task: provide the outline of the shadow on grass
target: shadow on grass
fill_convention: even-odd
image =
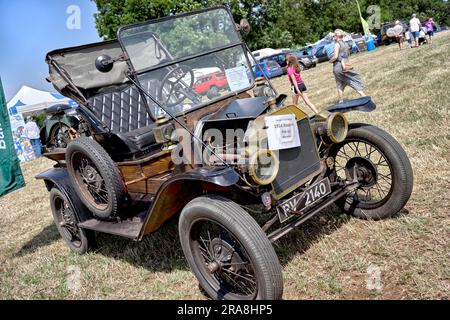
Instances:
[[[127,262],[138,267],[144,268],[152,272],[163,272],[168,273],[174,270],[190,270],[185,260],[179,239],[178,230],[178,218],[171,218],[164,226],[154,233],[144,237],[141,242],[137,242],[119,237],[105,234],[97,234],[97,248],[95,252],[102,255]]]
[[[274,244],[275,249],[281,264],[283,266],[287,265],[296,255],[305,253],[315,243],[325,236],[329,235],[347,223],[352,219],[359,219],[357,218],[345,213],[335,205],[334,205],[313,217]],[[390,219],[397,219],[407,215],[410,213],[408,209],[403,208],[400,212],[392,216]],[[377,223],[377,221],[372,221],[373,223]]]
[[[179,241],[178,230],[178,219],[175,218],[168,221],[161,229],[150,235],[145,237],[142,242],[136,242],[122,237],[99,233],[96,234],[96,242],[94,246],[94,252],[105,256],[124,261],[138,267],[142,267],[153,272],[170,272],[174,270],[188,270],[189,268],[185,261],[183,252]],[[52,223],[43,229],[31,239],[24,244],[20,250],[13,254],[13,257],[22,257],[32,253],[61,239],[62,239],[55,225]]]
[[[49,245],[58,240],[62,238],[61,237],[54,223],[52,223],[44,228],[41,232],[32,238],[32,239],[25,243],[19,251],[13,254],[13,257],[21,257],[34,252],[40,248]]]
[[[105,256],[124,261],[135,266],[144,268],[152,272],[162,272],[169,273],[175,270],[190,270],[180,244],[178,232],[178,220],[177,216],[170,220],[159,230],[152,234],[145,237],[142,242],[137,242],[116,236],[98,233],[96,239],[96,245],[94,252]],[[296,255],[305,253],[311,246],[323,237],[333,233],[353,218],[334,206],[315,216],[274,244],[274,246],[282,266],[288,264]],[[40,248],[51,244],[61,238],[55,225],[52,223],[29,241],[13,256],[20,257],[34,252]],[[396,219],[409,214],[408,209],[403,209],[392,218]]]
[[[305,253],[313,245],[323,237],[332,233],[341,227],[353,218],[349,215],[345,214],[336,207],[332,207],[313,217],[274,244],[275,249],[281,264],[283,266],[287,265],[296,255]]]

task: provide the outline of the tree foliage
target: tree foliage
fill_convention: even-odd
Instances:
[[[362,32],[362,26],[355,0],[209,0],[94,0],[99,11],[95,16],[96,26],[100,36],[106,39],[116,38],[118,27],[128,24],[181,13],[192,10],[225,4],[230,8],[237,23],[243,18],[247,18],[252,27],[252,33],[243,36],[251,49],[266,47],[294,47],[310,42],[314,42],[333,30],[339,28],[353,32]],[[420,19],[430,16],[439,24],[450,24],[450,1],[442,0],[359,0],[363,17],[369,20],[375,11],[366,12],[369,6],[377,5],[380,9],[380,17],[379,22],[391,22],[397,19],[408,20],[412,13],[417,13]],[[378,32],[376,25],[372,32]]]

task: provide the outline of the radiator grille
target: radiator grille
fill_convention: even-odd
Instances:
[[[293,191],[300,186],[305,183],[314,176],[320,173],[320,161],[317,149],[316,140],[310,126],[309,119],[305,118],[298,121],[298,127],[300,135],[301,147],[289,149],[279,151],[280,169],[277,177],[272,184],[277,199],[281,198]]]

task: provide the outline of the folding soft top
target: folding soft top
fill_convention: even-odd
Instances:
[[[94,89],[114,85],[120,85],[127,81],[126,75],[127,67],[126,62],[122,61],[116,62],[112,70],[107,73],[103,73],[97,70],[95,66],[95,62],[98,57],[102,55],[108,55],[114,58],[120,57],[123,52],[117,40],[112,40],[75,47],[60,49],[50,52],[46,55],[46,61],[49,65],[50,80],[56,89],[61,93],[67,95],[66,89],[69,84],[58,71],[56,67],[51,62],[55,62],[69,77],[77,88],[82,92],[86,93]]]

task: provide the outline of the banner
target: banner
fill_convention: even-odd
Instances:
[[[25,184],[18,159],[16,154],[10,126],[10,122],[3,90],[1,79],[0,80],[0,197],[20,188],[25,186]]]
[[[364,32],[365,35],[370,35],[369,25],[367,21],[363,18],[360,8],[360,6],[358,0],[356,0],[357,5],[360,17]]]

